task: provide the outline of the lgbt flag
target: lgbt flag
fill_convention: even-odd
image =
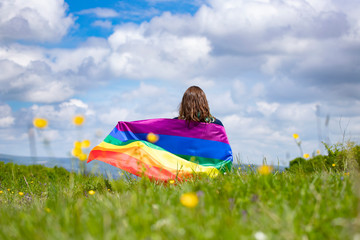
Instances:
[[[100,144],[93,148],[89,155],[88,162],[95,160],[102,161],[129,172],[138,176],[148,176],[150,179],[166,181],[172,179],[176,179],[181,180],[198,173],[203,173],[211,176],[215,176],[220,172],[230,169],[232,164],[233,159],[232,152],[224,127],[220,125],[212,123],[189,122],[179,119],[150,119],[130,122],[120,121],[108,136]],[[157,141],[149,142],[146,137],[151,133],[157,135]]]

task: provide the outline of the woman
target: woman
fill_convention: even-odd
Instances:
[[[205,174],[211,177],[216,176],[221,172],[231,170],[233,160],[232,151],[225,130],[220,121],[211,115],[205,93],[198,86],[192,86],[186,90],[179,108],[179,118],[184,120],[176,120],[164,118],[140,120],[131,122],[119,121],[111,133],[97,146],[90,152],[88,162],[95,160],[99,160],[129,172],[138,176],[145,176],[158,181],[163,181],[176,180],[180,181],[185,180],[197,173]],[[201,124],[198,122],[215,123],[215,124]],[[187,122],[189,127],[184,126]]]
[[[185,120],[189,122],[192,121],[199,122],[214,123],[223,126],[220,120],[217,119],[210,114],[210,111],[206,96],[202,89],[197,86],[190,86],[185,92],[179,107],[179,117],[176,117],[176,119],[181,119]]]

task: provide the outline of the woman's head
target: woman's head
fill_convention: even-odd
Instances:
[[[179,118],[182,119],[189,121],[206,122],[207,122],[212,118],[207,100],[205,94],[201,88],[197,86],[190,86],[185,92],[179,107]]]

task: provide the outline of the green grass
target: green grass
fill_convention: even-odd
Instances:
[[[349,176],[341,172],[318,172],[312,173],[276,172],[267,176],[263,176],[247,169],[241,171],[235,170],[215,179],[204,178],[177,184],[158,184],[144,179],[136,180],[122,179],[109,181],[101,177],[82,175],[68,172],[61,168],[50,169],[40,166],[21,166],[0,163],[0,205],[0,239],[255,239],[256,232],[262,232],[270,239],[353,239],[360,236],[360,201],[358,189],[358,172],[350,172]],[[180,203],[180,195],[188,192],[196,192],[199,197],[199,204],[194,208],[187,208]],[[89,195],[88,190],[95,190],[95,195]],[[20,197],[19,192],[25,194]]]

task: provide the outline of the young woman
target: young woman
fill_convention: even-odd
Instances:
[[[179,117],[176,117],[176,119],[182,119],[190,122],[191,121],[211,123],[219,124],[219,125],[223,126],[220,120],[217,119],[211,115],[209,107],[206,96],[202,89],[197,86],[190,86],[185,92],[179,107]]]

